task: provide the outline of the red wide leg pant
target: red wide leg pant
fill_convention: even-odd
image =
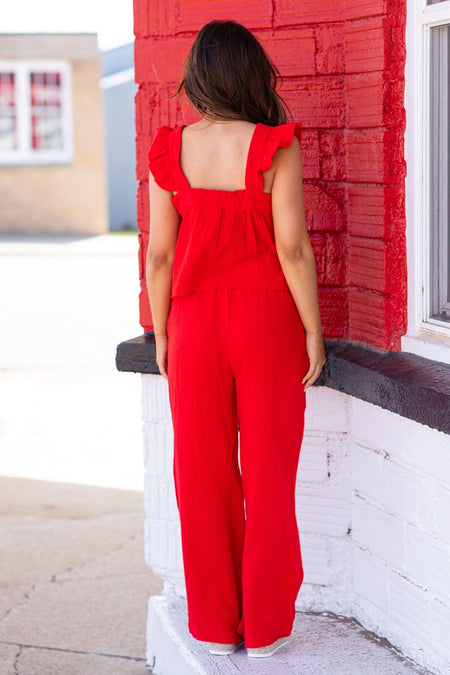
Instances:
[[[190,633],[198,640],[234,644],[245,638],[245,647],[261,647],[291,633],[295,616],[295,601],[303,579],[303,570],[298,528],[295,511],[295,483],[304,427],[305,391],[301,381],[308,369],[304,327],[289,290],[222,288],[172,298],[168,321],[168,371],[169,393],[174,433],[174,479],[180,522]],[[238,458],[238,427],[240,436]]]

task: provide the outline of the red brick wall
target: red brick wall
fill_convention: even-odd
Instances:
[[[316,257],[324,338],[358,342],[388,350],[400,350],[400,336],[406,332],[406,259],[404,189],[405,165],[403,150],[405,115],[403,106],[406,0],[291,0],[230,0],[225,3],[214,0],[134,0],[135,24],[135,77],[140,86],[136,98],[136,130],[141,293],[140,318],[145,331],[153,330],[144,278],[144,264],[149,222],[147,153],[156,128],[162,124],[178,125],[198,119],[188,108],[167,97],[180,76],[183,61],[199,28],[208,21],[217,18],[231,18],[240,21],[256,34],[276,62],[284,78],[282,90],[296,120],[303,123],[304,194],[308,228]]]

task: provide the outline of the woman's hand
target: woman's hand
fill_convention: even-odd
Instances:
[[[321,372],[322,368],[326,361],[325,350],[322,335],[320,334],[316,334],[306,333],[306,345],[309,361],[309,368],[302,381],[305,391],[318,378]]]
[[[156,349],[156,362],[160,371],[160,374],[166,379],[168,379],[167,368],[168,341],[167,334],[162,335],[155,335]]]

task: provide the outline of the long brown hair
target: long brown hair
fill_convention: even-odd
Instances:
[[[287,122],[286,110],[292,116],[286,103],[275,90],[281,76],[276,66],[253,34],[238,22],[230,20],[214,20],[205,25],[198,33],[188,56],[184,75],[173,96],[180,96],[183,89],[192,105],[206,118],[211,119],[245,120],[254,123],[262,122],[272,127]]]

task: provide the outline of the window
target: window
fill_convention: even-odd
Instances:
[[[14,72],[0,72],[0,150],[16,150],[18,145],[17,134],[17,115],[15,97],[15,82],[16,80]]]
[[[406,118],[405,151],[407,164],[406,197],[408,265],[408,331],[402,338],[402,349],[439,361],[450,363],[450,174],[449,166],[450,162],[450,0],[407,0],[405,104]]]
[[[430,319],[450,323],[450,267],[449,263],[450,247],[449,178],[450,144],[449,123],[450,125],[449,104],[450,88],[449,84],[450,70],[450,24],[430,28],[430,170],[429,174],[430,188],[430,296],[429,311]]]
[[[0,164],[15,164],[24,163],[33,164],[67,162],[72,160],[71,72],[69,63],[57,61],[0,61]]]

